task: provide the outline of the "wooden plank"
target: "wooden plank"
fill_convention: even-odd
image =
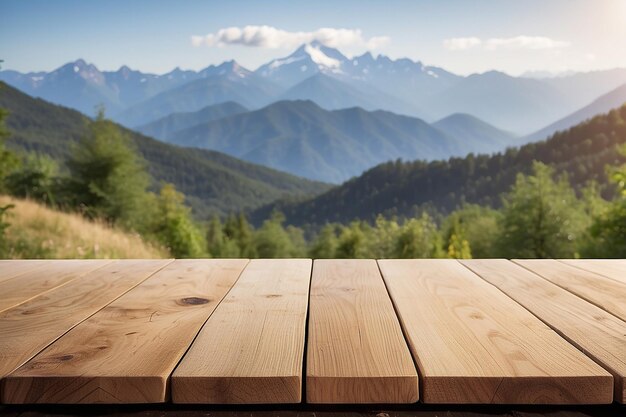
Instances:
[[[255,260],[250,262],[231,291],[204,326],[188,352],[172,375],[172,398],[175,403],[238,403],[297,403],[301,401],[303,363],[308,295],[312,261],[307,259]]]
[[[592,272],[599,274],[618,281],[626,285],[626,259],[575,259],[573,260],[558,260],[564,263]]]
[[[37,269],[13,277],[4,281],[0,282],[0,312],[5,311],[38,296],[72,281],[111,262],[110,260],[68,260],[60,262],[53,262],[47,265],[45,269]]]
[[[513,300],[454,260],[380,260],[379,264],[420,372],[423,401],[427,403],[496,403],[519,404],[562,404],[611,403],[613,395],[613,377]]]
[[[173,262],[72,330],[15,372],[6,378],[2,400],[8,403],[153,403],[167,401],[169,376],[203,324],[236,280],[248,261],[240,260],[180,260]]]
[[[610,372],[614,377],[615,384],[614,399],[622,403],[626,402],[626,323],[618,318],[562,288],[511,262],[504,260],[469,260],[461,262],[488,282],[494,285],[510,297],[519,303]]]
[[[36,269],[39,269],[43,267],[47,264],[54,262],[55,261],[39,260],[0,260],[0,283],[14,277]]]
[[[569,291],[626,321],[626,285],[612,279],[554,260],[532,259],[534,260],[513,260],[518,264],[550,281],[555,284]]]
[[[59,337],[76,325],[96,312],[171,261],[120,261],[114,262],[51,291],[4,312],[0,313],[0,379],[23,364]]]
[[[310,403],[414,403],[419,399],[418,378],[414,364],[392,304],[375,260],[315,260],[313,266],[309,311],[307,353],[306,400]]]

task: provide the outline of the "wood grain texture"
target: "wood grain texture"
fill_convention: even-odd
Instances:
[[[30,359],[55,340],[76,325],[96,312],[133,287],[170,261],[117,261],[85,275],[63,286],[59,287],[0,314],[0,378],[10,373]]]
[[[622,403],[626,402],[626,323],[618,318],[562,288],[509,261],[503,260],[470,260],[461,262],[488,282],[494,285],[510,297],[519,303],[610,372],[614,377],[615,384],[614,399]]]
[[[0,283],[14,277],[33,270],[42,268],[47,264],[49,264],[56,261],[40,260],[0,260]]]
[[[166,404],[153,407],[104,406],[94,407],[56,406],[53,410],[40,406],[3,409],[0,404],[0,414],[4,417],[157,417],[547,417],[620,417],[626,414],[626,408],[617,404],[600,406],[596,405],[569,407],[547,406],[536,406],[452,405],[427,405],[421,404],[398,406],[365,406],[357,407],[294,405],[287,407],[248,406],[244,407],[185,407],[174,404]]]
[[[166,401],[169,376],[203,324],[236,280],[246,264],[248,260],[176,260],[69,332],[22,367],[6,378],[2,400],[9,403],[153,403]]]
[[[375,260],[315,260],[313,266],[310,296],[307,353],[306,400],[310,403],[414,403],[419,399],[418,378],[414,364],[392,304]]]
[[[598,306],[612,314],[626,321],[626,285],[617,281],[595,273],[583,270],[579,268],[554,260],[532,259],[534,260],[514,260],[514,262],[588,301]]]
[[[613,395],[613,376],[579,351],[516,302],[454,260],[380,260],[379,264],[421,376],[422,400],[426,403],[582,404],[587,403],[611,403]]]
[[[618,281],[626,285],[626,259],[575,259],[573,260],[558,260],[564,263],[577,267],[581,269],[596,273]]]
[[[63,260],[65,261],[52,262],[43,269],[35,269],[0,282],[0,312],[5,311],[29,300],[37,296],[64,285],[74,280],[111,262],[110,260]]]
[[[188,352],[172,375],[172,398],[175,403],[220,403],[224,404],[285,403],[297,403],[301,401],[303,363],[308,296],[312,261],[307,259],[251,260],[235,285],[204,326]]]

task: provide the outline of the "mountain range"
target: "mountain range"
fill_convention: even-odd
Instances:
[[[502,194],[507,192],[519,173],[530,174],[534,161],[540,161],[554,168],[558,174],[565,174],[572,185],[579,192],[590,181],[594,181],[600,188],[605,197],[610,198],[615,190],[608,185],[606,165],[616,166],[626,162],[626,158],[618,153],[618,147],[626,144],[626,104],[605,114],[596,116],[567,130],[558,132],[546,140],[529,144],[492,155],[469,155],[463,158],[453,158],[431,162],[419,161],[392,161],[381,164],[352,179],[317,196],[299,200],[279,201],[253,211],[250,218],[258,225],[275,210],[280,210],[286,217],[286,224],[298,225],[321,226],[329,222],[347,223],[359,219],[373,222],[378,214],[402,218],[416,216],[423,210],[446,214],[468,202],[493,207],[500,207]]]
[[[168,130],[165,125],[172,126],[167,117],[138,130],[145,134],[158,133],[158,137],[168,142],[182,146],[217,150],[244,160],[267,166],[307,178],[328,182],[339,183],[377,164],[398,158],[432,160],[465,155],[471,152],[496,152],[514,144],[515,136],[465,114],[452,115],[431,125],[420,119],[384,111],[367,111],[358,107],[330,111],[322,108],[311,100],[278,101],[261,109],[211,120],[177,130]],[[214,105],[194,113],[185,114],[186,120],[199,120],[204,118],[198,114],[214,113],[223,106]]]
[[[465,203],[499,206],[501,194],[514,182],[516,174],[530,172],[533,161],[538,160],[553,166],[559,172],[567,173],[572,184],[579,190],[588,180],[597,181],[607,194],[605,165],[625,162],[615,149],[626,141],[626,105],[605,115],[596,116],[568,129],[555,132],[549,139],[491,155],[483,154],[430,161],[389,161],[376,166],[338,186],[310,181],[228,156],[222,153],[194,148],[185,148],[161,142],[121,127],[124,133],[129,136],[145,159],[156,186],[163,181],[171,182],[184,192],[198,217],[205,218],[212,213],[225,213],[243,210],[250,212],[253,221],[258,224],[277,208],[284,212],[288,223],[299,225],[321,225],[330,221],[348,222],[355,219],[373,220],[377,214],[402,217],[414,215],[423,209],[447,212]],[[173,114],[149,126],[163,132],[185,132],[210,126],[248,124],[256,129],[274,120],[281,129],[290,127],[282,118],[292,121],[291,128],[300,128],[303,122],[332,127],[334,136],[339,134],[346,123],[371,135],[406,124],[426,132],[439,132],[429,145],[440,146],[457,130],[466,135],[466,140],[485,140],[492,134],[499,138],[505,133],[469,115],[455,114],[430,124],[418,119],[382,111],[370,112],[357,108],[328,111],[309,101],[277,102],[259,110],[250,111],[235,103],[226,103],[191,113]],[[74,142],[87,133],[88,118],[76,111],[33,98],[0,82],[0,108],[9,109],[7,125],[11,133],[8,143],[13,148],[44,153],[62,161],[68,154]],[[588,111],[592,113],[623,97],[623,86],[595,101]],[[316,123],[321,118],[331,117],[333,122]],[[381,138],[367,136],[375,143]],[[376,149],[387,149],[379,144]],[[461,146],[452,142],[450,146]]]
[[[103,104],[112,118],[129,127],[137,127],[177,112],[195,112],[207,106],[233,100],[252,111],[281,100],[311,100],[327,110],[355,107],[371,110],[384,110],[415,117],[431,122],[456,113],[469,114],[501,129],[520,135],[530,134],[578,110],[600,96],[626,83],[626,69],[569,74],[545,78],[513,77],[497,71],[462,76],[406,58],[394,59],[381,55],[375,57],[369,53],[349,58],[336,49],[314,42],[302,46],[288,56],[273,60],[251,72],[233,60],[198,71],[185,71],[178,68],[164,75],[147,74],[124,67],[116,71],[100,71],[93,65],[80,60],[65,65],[51,72],[21,73],[9,70],[0,71],[0,79],[31,95],[93,115],[97,105]]]

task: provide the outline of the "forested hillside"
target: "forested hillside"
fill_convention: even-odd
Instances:
[[[608,182],[604,166],[618,164],[625,159],[617,153],[617,146],[626,142],[626,105],[605,115],[599,116],[565,131],[557,133],[547,140],[512,149],[493,155],[469,155],[463,158],[452,158],[446,161],[425,162],[421,161],[409,162],[395,161],[382,164],[332,190],[312,199],[296,202],[283,202],[267,206],[252,213],[253,222],[258,223],[267,217],[272,210],[278,209],[285,214],[287,223],[297,225],[314,224],[321,225],[328,222],[348,222],[355,219],[372,220],[379,214],[404,217],[414,215],[426,207],[446,214],[465,203],[474,203],[498,208],[501,203],[501,195],[511,187],[518,173],[529,174],[534,161],[540,161],[554,168],[557,173],[566,173],[573,187],[579,191],[588,181],[595,181],[602,185]],[[610,197],[611,189],[607,186],[603,191],[604,197]]]
[[[211,213],[222,214],[255,208],[281,197],[312,195],[328,189],[328,185],[299,178],[291,175],[239,160],[217,152],[173,146],[120,127],[125,134],[129,135],[148,164],[148,169],[156,183],[163,182],[173,183],[177,189],[185,194],[197,217],[205,218]],[[6,125],[11,134],[6,144],[11,148],[42,153],[63,161],[69,153],[72,144],[87,133],[88,119],[77,111],[51,104],[45,101],[33,98],[5,84],[0,82],[0,107],[9,110]]]

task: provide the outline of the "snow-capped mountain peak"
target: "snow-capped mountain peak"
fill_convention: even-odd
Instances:
[[[318,46],[314,46],[310,44],[304,46],[304,50],[313,62],[321,69],[330,68],[328,69],[337,68],[341,66],[342,62],[338,59],[332,58],[324,53],[322,49]]]
[[[280,85],[287,87],[291,86],[301,81],[318,73],[343,74],[342,68],[349,60],[337,50],[326,46],[319,42],[315,41],[300,46],[291,54],[283,58],[275,59],[257,69],[256,73],[263,77],[268,78]]]
[[[252,73],[234,60],[230,60],[218,65],[211,65],[200,71],[198,75],[203,78],[215,76],[225,76],[233,78],[246,78]]]

